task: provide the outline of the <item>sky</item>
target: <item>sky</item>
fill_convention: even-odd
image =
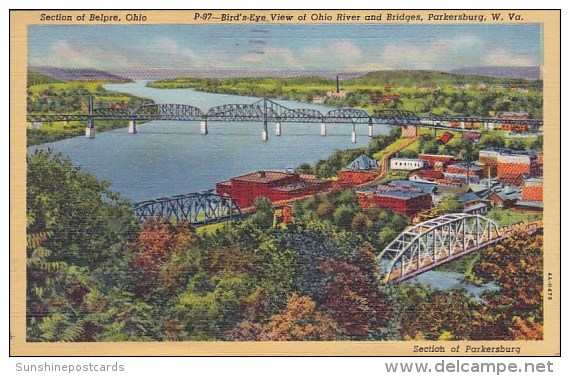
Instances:
[[[432,69],[446,71],[468,67],[493,66],[542,66],[541,28],[539,24],[495,25],[339,25],[335,24],[309,25],[272,25],[163,25],[29,26],[29,66],[49,66],[69,68],[93,68],[114,72],[148,70],[206,69],[211,70],[287,70],[366,71],[390,69]]]

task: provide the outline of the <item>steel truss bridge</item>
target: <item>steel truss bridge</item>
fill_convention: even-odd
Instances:
[[[420,223],[405,230],[384,249],[377,258],[380,265],[380,273],[384,282],[398,283],[418,275],[450,261],[464,256],[472,252],[496,243],[512,235],[513,230],[517,229],[532,233],[542,227],[542,222],[536,222],[500,228],[496,223],[482,216],[460,213],[446,215]]]
[[[408,125],[438,129],[450,129],[449,123],[458,122],[464,126],[453,129],[458,131],[471,132],[480,132],[472,129],[463,129],[466,123],[494,124],[499,123],[528,124],[531,130],[537,131],[543,123],[543,119],[512,119],[460,116],[419,116],[413,112],[401,110],[383,110],[371,115],[366,110],[351,108],[342,108],[334,109],[324,113],[314,109],[302,108],[291,109],[269,99],[262,99],[250,104],[229,104],[213,107],[205,112],[195,106],[180,104],[145,104],[133,109],[100,107],[93,108],[91,99],[89,113],[49,114],[27,114],[27,122],[85,121],[92,128],[94,121],[117,120],[123,120],[132,122],[160,120],[177,121],[199,121],[206,125],[208,121],[219,122],[263,122],[265,131],[267,131],[267,122],[273,122],[279,125],[276,134],[280,135],[280,123],[289,123],[352,124],[365,124],[371,127],[375,124],[382,124],[396,126]]]
[[[205,192],[207,193],[192,193],[161,198],[147,201],[139,202],[133,205],[133,210],[137,221],[142,222],[152,219],[162,218],[172,222],[176,225],[183,224],[194,227],[234,220],[241,219],[244,215],[236,202],[232,200],[229,196],[220,196],[213,193]]]

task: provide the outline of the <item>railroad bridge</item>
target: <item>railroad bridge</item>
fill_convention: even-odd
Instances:
[[[185,224],[192,227],[197,227],[222,222],[240,219],[245,215],[235,201],[228,196],[221,196],[208,192],[201,193],[192,193],[160,198],[136,203],[132,206],[135,217],[140,223],[150,219],[161,218],[172,221],[174,225]]]
[[[352,141],[356,143],[356,125],[368,125],[368,136],[374,136],[374,126],[378,124],[404,127],[408,126],[430,128],[436,132],[440,129],[452,129],[456,131],[481,133],[477,130],[469,129],[464,124],[482,123],[488,128],[491,124],[502,123],[524,123],[537,132],[542,124],[542,119],[511,119],[458,116],[420,116],[410,111],[388,109],[371,114],[364,110],[353,108],[337,108],[324,113],[316,109],[304,108],[289,108],[269,99],[261,99],[250,104],[227,104],[213,107],[205,111],[195,106],[183,104],[144,104],[133,109],[100,107],[95,109],[90,96],[88,113],[63,113],[27,114],[27,121],[34,124],[40,124],[44,122],[69,121],[81,121],[86,123],[86,137],[95,138],[94,121],[122,120],[127,121],[129,133],[134,134],[138,132],[137,123],[143,121],[155,121],[164,120],[169,121],[200,122],[200,130],[203,135],[208,134],[208,122],[259,122],[263,123],[262,140],[268,141],[268,123],[275,123],[275,136],[282,135],[282,123],[309,123],[320,124],[320,135],[327,136],[327,124],[347,124],[352,126]],[[451,128],[450,123],[459,123],[461,127]]]
[[[418,224],[407,229],[400,234],[381,252],[377,259],[380,266],[380,273],[384,282],[396,283],[401,282],[432,269],[443,264],[462,257],[470,253],[496,243],[512,235],[513,231],[520,230],[532,233],[542,228],[542,222],[523,223],[512,226],[499,227],[495,222],[482,216],[462,213],[444,215]]]

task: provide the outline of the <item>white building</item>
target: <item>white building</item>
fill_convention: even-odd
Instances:
[[[390,169],[395,170],[406,170],[410,171],[424,168],[424,161],[420,159],[402,158],[392,158],[390,161]]]

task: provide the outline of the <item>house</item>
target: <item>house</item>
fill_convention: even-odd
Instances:
[[[392,158],[390,161],[390,170],[404,170],[411,171],[425,168],[424,167],[424,161],[420,159],[406,158]]]
[[[542,211],[543,209],[543,178],[525,178],[522,185],[521,192],[521,199],[516,202],[516,207],[523,210]]]
[[[524,180],[522,187],[521,200],[528,201],[543,201],[543,177],[539,178],[528,178]]]
[[[521,191],[519,188],[506,185],[498,187],[492,190],[488,197],[492,208],[510,208],[514,206],[521,196]]]
[[[332,183],[327,180],[320,179],[312,175],[306,175],[289,172],[269,171],[259,171],[231,178],[230,180],[217,183],[215,192],[219,195],[228,195],[237,202],[240,207],[244,208],[252,206],[257,198],[264,196],[268,198],[271,202],[275,202],[318,193],[329,189]]]
[[[525,151],[509,150],[500,153],[497,158],[497,177],[501,183],[512,184],[520,186],[524,180],[523,175],[527,175],[530,177],[540,176],[542,173],[542,169],[537,157],[537,153],[533,151]]]
[[[475,163],[460,162],[460,163],[453,164],[446,167],[444,174],[446,178],[459,180],[466,183],[478,183],[483,176],[483,169]]]
[[[477,143],[480,141],[481,135],[480,133],[472,132],[463,132],[462,134],[462,138],[465,139],[471,140],[475,143]]]
[[[375,159],[363,154],[345,166],[345,168],[339,172],[338,176],[337,185],[343,186],[358,185],[372,180],[376,178],[378,174],[378,163]]]
[[[371,206],[377,206],[383,208],[388,209],[406,216],[411,219],[420,212],[430,209],[433,205],[431,195],[420,190],[410,189],[405,189],[389,186],[380,186],[375,189],[364,191],[357,191],[360,207],[365,208]]]
[[[463,212],[469,214],[474,214],[483,215],[487,213],[489,208],[488,205],[488,201],[483,199],[473,191],[469,191],[456,197],[463,204],[464,208]]]
[[[454,136],[452,133],[448,132],[444,132],[438,139],[438,143],[443,144],[447,144]]]
[[[462,160],[450,155],[428,154],[424,154],[422,153],[418,155],[418,158],[424,160],[428,166],[437,170],[438,168],[441,172],[446,165],[457,163]]]
[[[499,124],[502,131],[516,132],[527,132],[529,129],[529,125],[526,123],[508,122],[504,122]],[[530,114],[523,112],[505,112],[498,117],[504,119],[516,120],[523,119],[530,119]]]
[[[398,102],[400,98],[400,95],[396,94],[387,94],[375,93],[370,95],[371,100],[375,103],[380,104],[385,104],[383,105],[392,104]]]

